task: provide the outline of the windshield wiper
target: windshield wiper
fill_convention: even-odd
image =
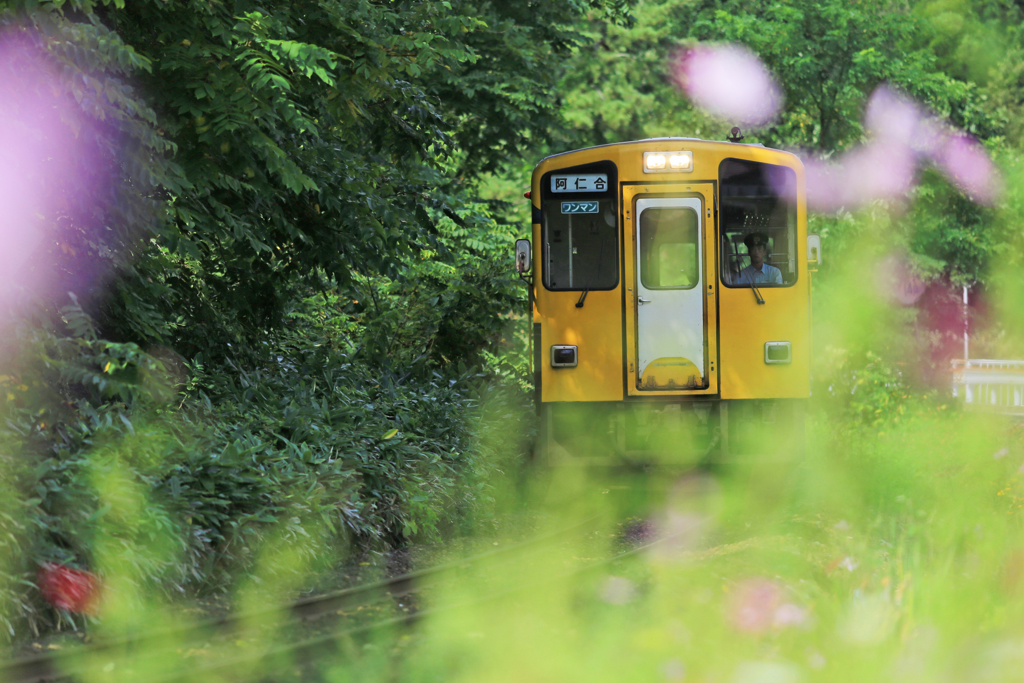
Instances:
[[[749,273],[747,273],[747,278],[750,285],[755,295],[756,300],[758,305],[764,305],[765,301],[755,283]]]
[[[603,260],[603,255],[605,248],[606,240],[607,236],[602,236],[601,247],[597,264],[597,277],[600,277],[601,271],[601,267]],[[576,308],[581,308],[583,307],[590,288],[588,287],[584,289],[580,298],[575,305]]]

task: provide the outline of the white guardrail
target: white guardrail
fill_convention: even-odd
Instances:
[[[963,401],[969,407],[1003,413],[1024,414],[1024,360],[954,359],[952,363],[953,375],[953,396]]]

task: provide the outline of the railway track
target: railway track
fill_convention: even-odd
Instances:
[[[489,601],[608,566],[666,542],[690,529],[640,544],[612,556],[588,562],[537,581],[501,585],[470,600],[424,609],[408,609],[408,604],[418,594],[443,582],[450,572],[513,554],[518,559],[547,550],[551,544],[577,533],[592,532],[596,517],[590,517],[570,526],[466,558],[347,589],[299,599],[282,606],[221,617],[204,619],[182,627],[149,630],[134,637],[99,642],[66,651],[56,651],[27,656],[0,663],[0,683],[60,683],[79,680],[143,680],[149,683],[181,681],[232,670],[258,672],[257,679],[265,677],[274,662],[286,657],[292,663],[314,658],[319,651],[338,639],[409,623],[436,612]],[[253,632],[252,625],[267,622],[279,632],[289,631],[294,637],[283,643]],[[369,615],[386,611],[389,603],[392,614],[383,618],[351,618],[362,613]],[[170,659],[180,664],[158,670],[156,663]],[[180,665],[185,657],[195,659],[194,666]],[[250,646],[241,639],[254,640],[262,645]],[[394,604],[407,609],[394,615]]]

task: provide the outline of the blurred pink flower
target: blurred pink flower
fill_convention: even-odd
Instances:
[[[24,29],[8,26],[0,32],[0,221],[0,337],[26,305],[39,300],[66,301],[68,291],[86,291],[95,280],[101,261],[93,256],[93,232],[108,230],[103,203],[117,172],[118,156],[103,147],[109,142],[94,115],[87,113],[70,92],[67,81],[74,76],[57,69],[41,38]]]
[[[623,605],[633,600],[637,594],[637,589],[635,584],[628,579],[621,577],[609,576],[605,581],[599,592],[600,599],[609,604],[616,605]]]
[[[686,674],[686,669],[683,663],[679,659],[674,659],[667,662],[661,667],[661,671],[665,679],[669,681],[681,681],[685,680]]]
[[[674,58],[671,67],[674,80],[692,102],[712,114],[735,124],[752,126],[763,125],[771,120],[780,109],[783,99],[781,91],[766,67],[752,51],[740,45],[703,45],[679,52]]]
[[[748,579],[738,585],[731,602],[729,615],[731,623],[737,630],[753,634],[760,634],[772,629],[781,629],[804,625],[808,622],[806,610],[790,602],[784,602],[786,588],[777,582],[762,578]]]
[[[37,49],[25,35],[9,30],[0,34],[0,135],[0,274],[0,322],[22,293],[40,288],[43,269],[39,267],[39,256],[44,246],[45,237],[38,218],[46,191],[59,181],[52,169],[60,167],[61,143],[52,131],[62,128],[57,100],[48,86],[54,77]]]
[[[963,134],[959,134],[945,139],[933,157],[936,164],[952,181],[975,200],[984,204],[992,204],[1001,192],[1001,183],[995,168],[983,147],[975,140]]]
[[[775,582],[765,579],[751,579],[741,583],[737,588],[732,603],[730,613],[730,621],[735,628],[741,631],[752,633],[761,633],[772,627],[776,610],[782,602],[783,590],[781,586]]]
[[[997,172],[981,145],[961,133],[952,134],[920,105],[905,95],[883,85],[876,89],[870,98],[865,113],[864,125],[870,142],[843,155],[836,162],[828,164],[815,160],[806,160],[808,205],[813,209],[830,213],[842,207],[851,209],[876,200],[894,199],[905,195],[915,185],[918,166],[927,160],[935,164],[949,179],[979,202],[992,203],[999,194],[1000,184]]]
[[[700,538],[702,533],[706,532],[709,517],[701,514],[668,510],[659,521],[655,537],[662,542],[651,548],[651,553],[656,557],[666,560],[682,559],[685,553],[693,550]]]
[[[812,157],[802,159],[805,169],[807,200],[809,209],[828,213],[836,211],[844,205],[844,199],[845,169],[839,164],[829,164]],[[780,187],[775,189],[780,192]]]
[[[880,290],[882,297],[891,299],[905,306],[909,306],[915,303],[924,293],[926,289],[925,283],[916,275],[903,257],[894,254],[880,260],[877,267],[878,271],[875,280]]]
[[[44,240],[35,216],[46,180],[46,160],[56,151],[38,127],[53,120],[52,105],[37,90],[29,86],[21,72],[27,46],[20,41],[0,41],[0,120],[4,121],[0,129],[0,270],[4,275],[0,288],[0,305],[6,306],[19,286],[33,288],[31,261]]]
[[[775,610],[772,623],[773,627],[778,629],[803,626],[807,621],[807,614],[805,610],[792,603],[784,603]]]
[[[931,154],[941,142],[942,133],[934,120],[928,116],[924,108],[907,96],[885,85],[881,85],[871,94],[865,111],[864,126],[874,142],[889,146],[898,146],[905,153],[909,151],[915,154]]]
[[[842,207],[851,208],[880,199],[892,199],[902,196],[912,188],[915,178],[916,165],[914,156],[908,147],[900,145],[886,145],[880,142],[874,142],[847,153],[835,163],[828,164],[812,159],[805,160],[808,204],[811,209],[827,212],[835,211]]]

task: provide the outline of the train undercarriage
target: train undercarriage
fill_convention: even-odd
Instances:
[[[565,464],[693,467],[749,461],[791,461],[803,454],[805,443],[806,399],[717,400],[546,403],[540,405],[536,455],[540,461],[549,464]]]

